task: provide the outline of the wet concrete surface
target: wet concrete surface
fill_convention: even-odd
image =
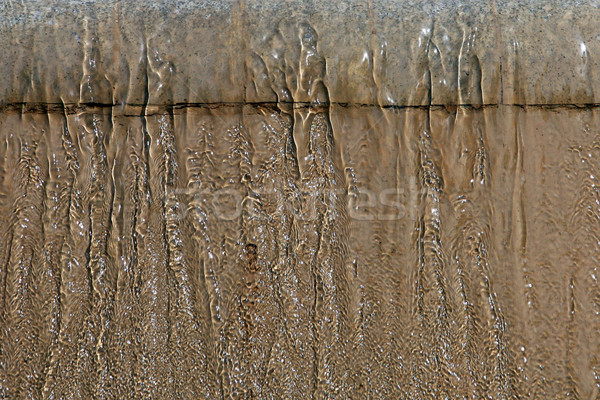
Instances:
[[[600,222],[600,131],[598,97],[599,8],[592,2],[361,2],[206,2],[172,1],[140,5],[133,2],[6,2],[0,8],[0,398],[313,399],[594,399],[600,397]]]

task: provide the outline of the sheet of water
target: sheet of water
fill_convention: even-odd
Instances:
[[[0,7],[0,398],[119,399],[443,399],[595,399],[600,397],[600,190],[600,146],[599,97],[600,11],[596,4],[574,2],[441,1],[424,4],[403,1],[302,2],[248,1],[214,2],[168,1],[142,5],[132,2],[12,1]]]

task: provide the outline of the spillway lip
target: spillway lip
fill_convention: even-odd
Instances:
[[[34,111],[39,103],[49,108],[98,107],[206,107],[292,105],[296,107],[317,103],[322,106],[427,107],[448,106],[481,108],[507,105],[530,107],[596,107],[600,102],[600,69],[595,54],[600,53],[600,8],[591,3],[572,0],[550,5],[540,1],[514,2],[437,1],[414,4],[409,1],[334,2],[220,1],[160,1],[142,5],[132,1],[50,1],[32,0],[25,2],[4,2],[0,9],[0,106],[11,109],[25,103]]]

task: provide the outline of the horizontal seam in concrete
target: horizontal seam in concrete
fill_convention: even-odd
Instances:
[[[122,115],[135,116],[167,113],[172,110],[177,110],[199,108],[206,108],[210,109],[244,107],[244,106],[268,108],[275,109],[282,106],[290,106],[296,109],[308,108],[317,109],[335,106],[345,108],[369,108],[392,109],[453,109],[457,108],[478,109],[500,107],[516,107],[526,109],[591,109],[600,107],[600,103],[542,103],[536,104],[500,103],[478,104],[442,104],[420,105],[382,105],[362,103],[333,102],[316,104],[309,102],[217,102],[195,103],[147,104],[123,104],[101,103],[45,103],[24,102],[20,103],[0,103],[0,112],[15,113],[62,113],[71,114],[81,112],[92,112],[96,109],[115,109],[127,111]]]

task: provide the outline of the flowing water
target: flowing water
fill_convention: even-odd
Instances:
[[[573,2],[390,2],[209,2],[170,1],[141,6],[132,2],[10,1],[0,7],[0,364],[0,397],[8,399],[455,399],[600,399],[600,99],[598,5]]]

